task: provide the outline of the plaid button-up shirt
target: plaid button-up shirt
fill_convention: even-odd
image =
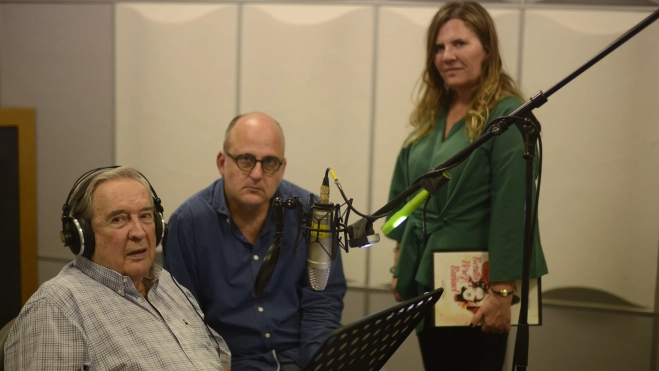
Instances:
[[[204,324],[198,303],[186,288],[178,288],[168,272],[155,265],[143,280],[149,289],[146,299],[138,292],[130,278],[94,263],[86,258],[76,257],[75,261],[70,263],[54,278],[43,284],[24,306],[11,330],[5,346],[5,369],[18,370],[221,370],[223,365],[229,368],[231,364],[231,355],[223,338]]]

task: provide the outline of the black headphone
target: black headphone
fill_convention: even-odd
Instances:
[[[60,233],[60,240],[63,246],[68,246],[73,253],[90,259],[95,249],[95,239],[93,230],[91,226],[91,222],[84,219],[82,215],[70,215],[71,205],[80,201],[86,192],[93,179],[92,175],[102,170],[116,168],[121,166],[110,166],[93,169],[83,174],[74,184],[62,208],[62,213],[61,217],[62,225],[62,230]],[[163,217],[163,209],[160,199],[148,180],[139,172],[138,172],[147,183],[153,196],[155,232],[156,236],[156,246],[160,244],[166,234],[167,227]],[[79,188],[76,199],[71,199],[76,187],[85,181],[85,184]]]

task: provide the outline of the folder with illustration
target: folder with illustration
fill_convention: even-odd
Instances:
[[[435,287],[441,287],[445,289],[445,293],[434,307],[434,326],[439,327],[462,326],[469,325],[473,316],[490,294],[489,268],[488,251],[434,251],[433,256],[433,270]],[[529,296],[528,325],[541,325],[541,293],[540,278],[529,280]],[[511,319],[514,326],[519,321],[521,281],[515,281],[515,287],[512,293]]]
[[[409,300],[390,308],[371,315],[336,330],[330,335],[316,352],[309,363],[304,367],[302,371],[379,371],[417,325],[421,319],[429,315],[432,308],[442,295],[444,289],[440,288]]]

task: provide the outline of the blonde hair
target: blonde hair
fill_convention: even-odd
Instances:
[[[503,65],[499,49],[497,33],[492,19],[487,11],[478,3],[470,1],[463,2],[450,2],[441,7],[434,17],[427,31],[426,58],[425,70],[422,75],[414,109],[410,116],[410,123],[415,129],[403,146],[406,146],[427,135],[432,131],[441,111],[447,108],[454,94],[445,84],[435,65],[436,39],[440,29],[448,21],[454,19],[462,20],[477,36],[486,54],[483,64],[479,83],[474,92],[474,97],[467,109],[465,117],[465,124],[469,140],[472,141],[480,135],[489,115],[490,109],[507,96],[514,96],[522,100],[522,96],[515,82],[503,69]]]

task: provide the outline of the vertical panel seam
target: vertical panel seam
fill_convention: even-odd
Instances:
[[[117,49],[116,34],[118,29],[117,24],[116,9],[119,4],[115,3],[110,5],[111,9],[110,13],[111,21],[111,27],[112,31],[110,36],[111,40],[111,89],[112,93],[111,98],[111,122],[110,126],[112,134],[111,139],[111,156],[113,165],[117,165],[117,153],[116,149],[117,139],[117,93]]]
[[[517,58],[518,60],[517,77],[517,81],[521,91],[522,83],[523,59],[524,41],[525,41],[524,37],[526,10],[525,4],[525,0],[522,0],[522,5],[520,9],[520,13],[519,18],[520,20],[518,34],[519,34],[518,43],[518,54]]]
[[[242,52],[243,30],[243,26],[244,4],[242,2],[238,4],[237,15],[237,32],[236,39],[237,37],[236,54],[236,99],[235,116],[239,115],[241,111],[241,74]]]

